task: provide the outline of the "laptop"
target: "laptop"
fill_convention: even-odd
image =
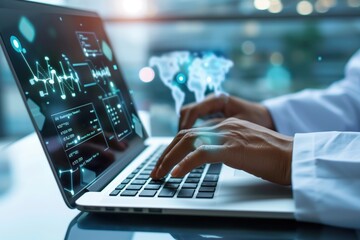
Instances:
[[[149,175],[159,157],[172,138],[149,138],[147,134],[134,104],[132,93],[127,86],[121,71],[121,66],[117,61],[110,41],[105,32],[101,18],[96,13],[29,2],[5,0],[0,3],[0,24],[1,44],[52,171],[65,202],[69,207],[90,212],[138,213],[219,216],[281,218],[290,219],[294,218],[294,204],[290,188],[276,185],[262,180],[239,170],[235,170],[219,163],[196,168],[183,178],[173,178],[169,175],[161,181],[152,180]]]

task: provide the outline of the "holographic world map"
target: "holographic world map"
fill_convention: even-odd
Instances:
[[[186,85],[187,89],[195,95],[196,102],[201,102],[205,97],[207,91],[209,90],[217,94],[223,93],[222,84],[226,80],[226,75],[233,66],[233,62],[223,57],[216,56],[215,54],[210,52],[199,54],[186,51],[177,51],[164,54],[160,56],[154,56],[150,58],[149,65],[158,69],[160,79],[170,90],[175,103],[175,109],[178,116],[185,99],[186,94],[182,89],[182,85]]]

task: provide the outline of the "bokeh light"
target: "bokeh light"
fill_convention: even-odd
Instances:
[[[255,44],[251,41],[244,41],[241,46],[241,48],[244,54],[247,55],[251,55],[255,53],[256,49],[256,48]]]
[[[141,81],[147,83],[153,81],[155,77],[155,73],[153,69],[150,67],[146,67],[142,68],[139,72],[139,77]]]
[[[279,13],[283,10],[283,6],[281,1],[279,0],[270,0],[270,7],[268,9],[269,12],[272,13]]]
[[[121,7],[124,15],[129,16],[136,17],[145,15],[147,10],[147,1],[145,0],[122,0],[121,3]]]
[[[308,15],[312,13],[313,11],[313,5],[308,1],[302,0],[304,1],[300,1],[297,5],[297,12],[301,15]]]
[[[282,65],[284,61],[284,59],[283,55],[279,52],[276,52],[272,53],[270,57],[270,61],[272,65]]]
[[[242,29],[242,30],[248,38],[249,37],[257,37],[259,35],[260,31],[260,27],[258,22],[254,21],[247,21]]]
[[[319,0],[318,0],[315,4],[315,10],[320,13],[326,13],[329,9],[330,8],[323,4],[323,1]]]
[[[270,5],[270,0],[254,0],[254,7],[259,10],[265,10],[269,9]]]

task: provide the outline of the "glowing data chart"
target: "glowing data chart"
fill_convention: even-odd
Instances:
[[[91,103],[74,108],[52,115],[52,118],[58,133],[60,140],[68,158],[71,168],[82,167],[89,163],[97,157],[101,155],[101,153],[109,148],[101,125],[93,104]]]
[[[79,41],[81,47],[85,56],[88,57],[95,57],[99,55],[103,55],[99,42],[99,41],[95,33],[93,32],[76,32],[77,37]]]
[[[104,105],[110,121],[117,138],[118,141],[120,141],[127,136],[132,133],[132,130],[130,122],[126,113],[126,110],[122,104],[119,96],[115,95],[104,99],[103,100]]]
[[[82,79],[82,82],[85,88],[97,85],[97,81],[101,79],[105,79],[110,77],[112,76],[109,67],[95,68],[91,62],[87,61],[88,62],[79,63],[75,63],[72,65],[80,79]]]
[[[44,62],[41,63],[38,61],[35,62],[35,68],[32,68],[25,56],[26,50],[22,46],[20,41],[17,37],[13,36],[10,39],[11,44],[15,51],[19,53],[22,57],[32,75],[29,81],[32,87],[36,88],[39,92],[40,97],[45,97],[51,94],[56,94],[60,96],[64,101],[69,93],[74,98],[77,92],[81,92],[80,80],[76,72],[71,65],[69,60],[66,55],[62,54],[62,61],[58,61],[56,68],[50,62],[50,58],[46,56],[44,58]],[[42,63],[46,63],[43,68]]]

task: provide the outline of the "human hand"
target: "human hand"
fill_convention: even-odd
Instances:
[[[152,178],[159,179],[163,177],[172,169],[171,175],[174,177],[183,177],[193,169],[206,163],[211,163],[222,162],[231,167],[242,170],[259,177],[272,182],[284,185],[291,185],[291,167],[293,138],[285,136],[273,131],[253,123],[235,118],[229,118],[214,126],[195,128],[181,131],[167,148],[159,159],[151,175]]]
[[[190,104],[182,108],[180,113],[179,130],[188,129],[192,127],[197,119],[213,113],[221,112],[225,118],[233,117],[255,123],[262,126],[270,129],[275,130],[274,124],[270,114],[266,107],[260,104],[254,103],[240,99],[235,97],[229,96],[223,94],[219,95],[212,94],[200,103],[196,103]],[[215,119],[207,122],[207,125],[219,123],[221,119]]]

